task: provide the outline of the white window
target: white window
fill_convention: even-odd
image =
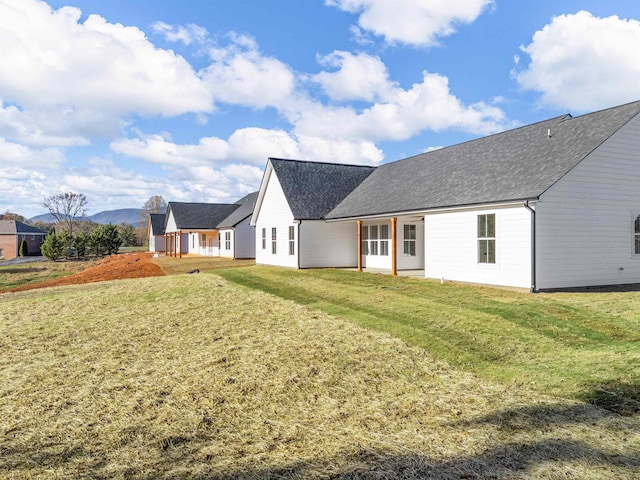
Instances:
[[[295,227],[293,226],[289,226],[288,229],[289,249],[289,255],[295,255]]]
[[[192,235],[192,248],[195,248],[195,242],[196,236],[194,235]]]
[[[369,239],[370,237],[369,246],[369,255],[378,255],[378,225],[373,225],[369,227]]]
[[[200,243],[202,246],[206,246],[206,240],[207,236],[204,232],[202,235],[201,233],[201,238]]]
[[[640,255],[640,215],[639,215],[635,218],[634,225],[634,252],[636,255]]]
[[[478,256],[478,263],[495,264],[495,244],[496,240],[495,231],[495,214],[483,214],[477,216]]]
[[[266,250],[266,228],[262,228],[262,233],[261,237],[262,241],[262,249],[265,250]]]
[[[272,235],[271,244],[272,242],[271,250],[272,254],[276,254],[277,252],[277,229],[276,227],[272,227]]]
[[[404,227],[403,253],[403,255],[408,256],[416,256],[416,225],[406,224]]]
[[[231,232],[227,232],[229,231],[225,232],[225,250],[230,251],[231,249]]]
[[[385,224],[380,225],[380,256],[388,256],[389,234],[389,226]]]
[[[362,248],[362,254],[364,255],[368,255],[369,253],[369,245],[368,238],[369,238],[368,234],[369,230],[368,226],[363,226],[362,229],[362,236],[361,240]]]

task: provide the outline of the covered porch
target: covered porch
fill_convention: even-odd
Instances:
[[[357,231],[358,253],[357,271],[388,274],[394,276],[407,276],[425,278],[425,272],[424,215],[406,215],[382,218],[356,220]]]

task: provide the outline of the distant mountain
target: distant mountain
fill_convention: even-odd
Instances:
[[[88,220],[98,224],[110,224],[118,225],[122,223],[132,224],[133,226],[137,226],[140,219],[140,215],[143,210],[138,208],[128,208],[124,209],[120,209],[100,212],[90,216],[84,217],[85,220]],[[40,221],[44,223],[52,223],[56,221],[51,214],[42,214],[29,219],[31,222]]]

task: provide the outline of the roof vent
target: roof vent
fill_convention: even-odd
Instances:
[[[573,118],[571,114],[569,113],[568,113],[560,120],[563,121]]]

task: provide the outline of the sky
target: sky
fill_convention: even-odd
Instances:
[[[68,191],[87,195],[88,214],[123,208],[141,208],[150,197],[160,194],[166,201],[232,203],[259,187],[268,157],[355,164],[378,165],[568,113],[579,115],[640,99],[640,2],[625,0],[287,0],[0,0],[0,213],[13,212],[29,218],[46,212],[44,198]]]

